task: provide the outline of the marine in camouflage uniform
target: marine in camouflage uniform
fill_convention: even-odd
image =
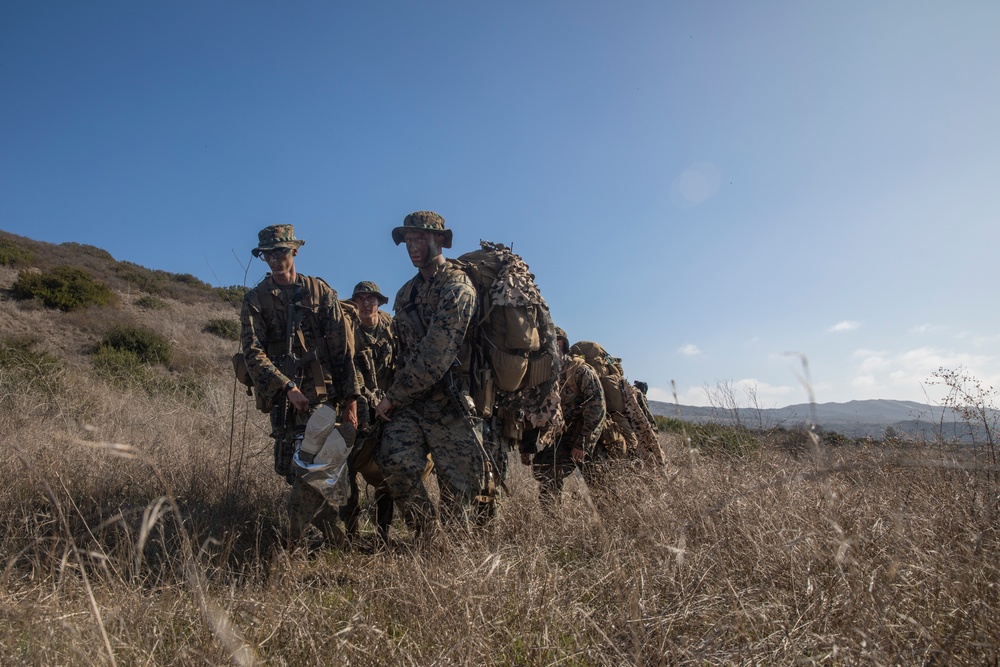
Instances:
[[[648,384],[642,381],[637,380],[632,383],[634,396],[643,414],[655,432],[659,432],[656,423],[655,418],[650,409],[647,398]]]
[[[543,504],[550,506],[558,501],[565,479],[579,466],[589,487],[596,488],[600,483],[600,477],[609,455],[599,440],[606,416],[604,395],[599,376],[581,357],[568,355],[569,344],[564,330],[557,328],[557,335],[561,354],[565,355],[560,378],[561,407],[564,430],[555,442],[532,456],[529,443],[522,447],[522,463],[532,465],[533,476],[539,481],[540,498]]]
[[[374,518],[380,540],[386,543],[393,514],[393,500],[383,475],[374,460],[374,452],[381,438],[382,423],[375,418],[374,410],[391,383],[394,373],[394,330],[391,316],[378,308],[389,301],[374,282],[362,281],[355,286],[346,310],[353,321],[355,364],[363,394],[359,402],[359,420],[361,427],[355,447],[350,458],[350,496],[340,512],[350,538],[357,537],[360,512],[357,473],[374,488]]]
[[[649,408],[645,393],[648,386],[645,382],[635,381],[631,387],[632,395],[627,397],[626,410],[630,420],[633,424],[638,441],[638,455],[640,459],[648,463],[662,465],[666,464],[666,458],[659,441],[655,420]]]
[[[251,251],[254,257],[263,257],[272,271],[244,297],[241,313],[243,355],[258,396],[270,413],[274,451],[275,471],[292,485],[288,504],[290,541],[298,542],[310,522],[320,529],[329,542],[343,540],[337,522],[337,508],[328,504],[320,494],[294,474],[291,463],[296,443],[301,441],[309,415],[324,402],[341,409],[341,419],[357,427],[357,398],[360,392],[353,357],[353,334],[349,322],[345,318],[335,291],[321,279],[297,274],[293,261],[304,241],[295,238],[293,225],[273,225],[259,231],[259,244]],[[290,343],[292,357],[300,362],[288,361],[287,354]],[[293,320],[289,326],[289,311]]]
[[[469,522],[478,495],[485,485],[486,459],[482,444],[482,422],[468,414],[472,402],[467,393],[468,381],[456,367],[470,368],[471,347],[467,338],[476,307],[476,290],[464,271],[446,262],[441,250],[452,246],[452,235],[440,215],[426,210],[407,215],[402,226],[394,228],[391,235],[397,246],[404,241],[411,261],[419,273],[398,291],[394,305],[398,352],[396,375],[375,413],[386,423],[376,459],[396,500],[406,504],[420,533],[432,527],[436,513],[421,479],[428,453],[433,457],[441,498],[442,519]],[[449,392],[449,384],[459,391]],[[466,406],[455,404],[464,400]]]

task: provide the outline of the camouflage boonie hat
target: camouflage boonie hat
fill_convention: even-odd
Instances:
[[[388,298],[381,293],[377,284],[371,281],[361,281],[354,287],[352,295],[352,300],[357,298],[360,294],[372,294],[376,296],[380,305],[384,305],[388,302]]]
[[[305,240],[295,239],[294,226],[285,224],[267,226],[258,233],[258,246],[252,249],[251,252],[254,257],[259,257],[262,252],[276,248],[283,247],[295,249],[300,247],[305,244]]]
[[[452,230],[446,229],[444,218],[435,212],[429,211],[418,211],[409,214],[405,217],[403,226],[397,227],[392,230],[392,238],[396,245],[402,244],[404,235],[407,230],[422,230],[440,233],[443,233],[445,237],[443,248],[452,248]]]

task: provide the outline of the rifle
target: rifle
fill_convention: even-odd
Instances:
[[[453,366],[448,369],[442,379],[443,384],[450,403],[460,417],[468,421],[472,427],[476,441],[485,460],[490,466],[486,476],[487,488],[493,477],[493,470],[499,471],[500,469],[492,455],[483,443],[482,435],[475,421],[477,416],[474,408],[464,398],[459,390],[454,377],[454,368],[458,363],[457,359]],[[501,477],[500,486],[505,492],[511,493]]]
[[[298,383],[302,380],[305,365],[311,363],[316,395],[320,402],[324,401],[327,395],[325,380],[316,351],[309,351],[301,326],[304,318],[311,309],[301,305],[302,295],[302,285],[297,285],[286,305],[285,336],[278,356],[271,361],[283,375]],[[271,423],[276,425],[274,448],[275,471],[290,481],[292,457],[296,446],[296,438],[300,440],[304,432],[293,434],[295,423],[292,405],[288,398],[288,392],[280,388],[272,406],[272,410],[277,410],[276,420]],[[297,357],[295,350],[296,339],[303,353]]]

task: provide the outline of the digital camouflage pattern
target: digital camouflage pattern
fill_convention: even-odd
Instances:
[[[594,452],[599,445],[600,435],[606,415],[606,410],[603,389],[597,373],[579,357],[569,355],[564,362],[561,384],[561,405],[565,427],[565,433],[570,433],[573,446],[584,450],[589,454]]]
[[[639,396],[643,396],[639,389],[632,391],[627,391],[626,400],[626,415],[637,438],[637,456],[650,463],[665,464],[665,456],[659,443],[657,434],[652,424],[636,398]]]
[[[481,424],[460,415],[448,397],[442,381],[446,373],[463,357],[468,359],[469,353],[466,336],[475,311],[476,293],[471,281],[462,271],[445,262],[437,268],[428,281],[419,273],[398,291],[394,304],[394,324],[399,355],[394,380],[385,394],[395,407],[390,421],[386,423],[376,459],[396,500],[408,504],[425,528],[435,515],[421,480],[428,453],[432,455],[441,493],[442,505],[446,517],[467,517],[472,504],[484,484],[485,461],[480,444]],[[466,389],[469,380],[456,374],[457,384]]]
[[[354,361],[363,395],[372,411],[384,395],[385,391],[391,384],[395,372],[394,359],[394,327],[391,315],[379,310],[376,322],[372,327],[365,326],[356,316],[351,316],[354,333]]]
[[[276,363],[285,352],[286,318],[289,301],[302,313],[301,327],[308,350],[303,350],[299,340],[293,340],[292,352],[300,357],[313,350],[317,354],[330,398],[342,399],[360,394],[353,357],[353,336],[335,291],[321,279],[298,274],[294,285],[286,287],[278,286],[269,274],[244,296],[241,312],[241,343],[248,371],[255,382],[255,390],[263,396],[273,400],[290,380],[294,380],[312,404],[317,401],[316,385],[309,365],[302,366],[294,378],[281,373]]]
[[[537,385],[516,390],[512,392],[497,391],[496,404],[507,415],[516,415],[522,422],[520,431],[539,429],[538,444],[544,446],[553,443],[555,435],[563,428],[559,382],[562,356],[557,345],[557,329],[553,322],[546,302],[538,288],[528,266],[521,257],[502,244],[494,244],[484,241],[480,243],[483,249],[497,253],[503,258],[501,268],[491,286],[487,298],[490,305],[519,307],[538,306],[538,325],[540,344],[540,353],[552,360],[552,371],[549,379]]]
[[[650,409],[646,395],[647,385],[636,380],[633,384],[633,394],[641,410],[655,432],[659,429],[656,424],[655,418]]]
[[[393,513],[393,502],[390,491],[380,470],[374,461],[374,453],[381,439],[382,429],[375,418],[374,409],[391,383],[394,372],[394,335],[391,315],[378,310],[375,326],[367,327],[361,321],[351,303],[345,310],[352,320],[354,335],[355,366],[362,389],[362,397],[358,404],[358,413],[361,427],[356,447],[350,459],[350,494],[340,513],[349,536],[353,538],[357,535],[360,515],[360,491],[357,481],[357,474],[361,474],[364,480],[374,488],[375,514],[374,518],[381,540],[386,541]],[[352,298],[361,293],[378,293],[378,286],[371,282],[365,281],[356,286]]]
[[[376,453],[376,461],[385,476],[393,497],[404,505],[418,531],[430,530],[437,514],[422,481],[428,464],[427,455],[431,454],[441,494],[442,518],[447,521],[467,522],[472,520],[477,497],[485,485],[486,462],[477,440],[482,434],[474,431],[469,419],[459,416],[445,396],[416,401],[393,413],[391,420],[385,425],[381,444]]]
[[[361,281],[354,287],[351,298],[356,299],[359,295],[368,294],[374,294],[378,299],[380,305],[384,305],[388,302],[388,298],[381,293],[377,284],[371,281]]]
[[[624,378],[616,375],[600,375],[605,394],[607,414],[606,419],[606,434],[605,443],[610,454],[614,457],[624,457],[633,458],[637,455],[639,442],[634,426],[626,413],[627,395],[631,396],[631,387],[625,382]],[[615,444],[609,436],[613,433],[618,433],[622,451],[614,451]],[[613,426],[607,423],[613,421]]]
[[[304,245],[306,241],[295,238],[294,229],[293,225],[284,224],[268,226],[258,233],[259,245],[250,251],[254,257],[259,257],[262,252],[281,247],[294,248],[298,248]]]
[[[361,394],[353,358],[353,335],[349,321],[345,317],[335,292],[323,280],[299,274],[293,285],[283,287],[276,284],[269,274],[244,296],[241,312],[241,343],[247,368],[255,384],[255,390],[274,404],[270,414],[274,442],[275,470],[293,485],[289,500],[290,536],[297,541],[309,522],[316,524],[329,539],[335,539],[340,530],[336,525],[337,512],[321,495],[295,476],[290,469],[295,437],[303,434],[309,416],[289,408],[287,422],[280,399],[289,380],[295,381],[314,409],[325,399],[335,405],[340,400]],[[318,380],[312,372],[313,364],[302,365],[291,378],[278,368],[287,349],[286,325],[289,302],[301,320],[300,327],[308,350],[304,349],[297,337],[292,340],[293,355],[301,357],[315,350],[323,378]],[[325,386],[326,396],[321,396],[316,389],[317,380]]]
[[[571,457],[571,451],[578,447],[588,454],[580,468],[589,486],[598,487],[601,473],[609,456],[600,441],[606,415],[604,396],[599,376],[581,357],[568,356],[564,361],[561,377],[561,409],[564,422],[563,432],[555,443],[544,448],[535,455],[532,461],[533,475],[540,485],[540,496],[543,502],[548,503],[558,499],[566,477],[573,473],[577,466]]]
[[[444,394],[440,384],[445,374],[461,357],[466,358],[471,354],[465,339],[476,307],[476,293],[471,281],[463,272],[446,263],[437,268],[430,280],[426,280],[419,273],[398,290],[394,303],[394,324],[399,353],[395,377],[386,395],[397,408],[408,405],[434,389]],[[419,325],[404,311],[411,302],[412,295],[412,315],[419,318]]]
[[[403,225],[392,230],[392,238],[396,246],[403,242],[403,238],[407,230],[420,230],[443,234],[445,238],[442,248],[452,248],[453,231],[446,228],[444,218],[433,211],[418,211],[405,216]]]

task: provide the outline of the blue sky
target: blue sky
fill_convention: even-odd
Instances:
[[[532,268],[556,320],[575,339],[596,340],[623,360],[628,377],[648,381],[653,399],[670,400],[674,380],[682,403],[706,405],[705,387],[752,385],[763,408],[807,401],[798,353],[805,355],[818,402],[878,398],[926,401],[942,394],[925,383],[937,366],[963,367],[1000,387],[1000,321],[993,298],[1000,233],[1000,3],[990,1],[586,2],[528,2],[5,2],[0,7],[0,228],[43,241],[88,243],[149,267],[195,275],[215,285],[254,284],[267,269],[248,255],[261,226],[291,222],[306,241],[297,268],[324,277],[342,294],[363,278],[377,281],[390,296],[413,272],[404,251],[391,243],[389,232],[411,210],[441,212],[456,235],[452,255],[474,249],[481,238],[512,244]]]

